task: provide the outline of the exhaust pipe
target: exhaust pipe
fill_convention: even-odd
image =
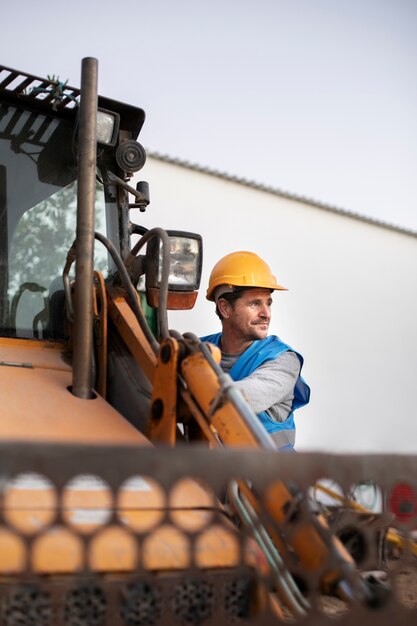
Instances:
[[[74,299],[73,370],[72,393],[77,397],[87,399],[94,397],[92,386],[93,315],[93,287],[94,253],[95,203],[96,171],[96,140],[98,59],[88,57],[82,60],[81,81],[81,95],[79,113],[78,170],[77,207],[75,288]]]

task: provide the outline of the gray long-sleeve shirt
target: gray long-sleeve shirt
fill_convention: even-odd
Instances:
[[[300,362],[295,352],[287,351],[272,360],[266,361],[247,377],[235,383],[242,392],[255,414],[265,410],[271,418],[279,422],[285,421],[290,413],[294,396],[294,387],[300,372]],[[228,373],[241,354],[227,354],[222,352],[221,367]]]

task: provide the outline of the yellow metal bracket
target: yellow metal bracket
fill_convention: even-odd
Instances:
[[[123,290],[112,285],[106,285],[106,289],[108,298],[108,311],[109,317],[115,326],[118,333],[130,351],[134,359],[152,384],[157,363],[157,358],[143,332],[131,308],[126,299],[126,295]],[[139,294],[137,297],[139,303]]]
[[[166,444],[174,447],[176,440],[177,389],[178,363],[180,346],[177,340],[171,337],[164,340],[161,344],[153,384],[153,390],[151,404],[148,434],[149,439],[154,443]]]

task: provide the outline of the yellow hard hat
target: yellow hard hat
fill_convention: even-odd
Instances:
[[[209,284],[206,295],[207,300],[215,301],[214,292],[220,285],[227,286],[231,288],[223,291],[232,291],[234,287],[242,287],[253,288],[251,287],[265,288],[273,290],[286,290],[286,288],[277,283],[276,279],[267,263],[260,258],[257,254],[251,252],[241,251],[236,251],[225,256],[217,262],[212,271],[209,280]]]

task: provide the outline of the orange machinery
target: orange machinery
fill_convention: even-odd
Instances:
[[[274,450],[272,442],[244,400],[220,368],[218,350],[192,336],[168,330],[167,310],[193,307],[201,274],[202,242],[197,234],[155,228],[148,231],[130,221],[131,208],[145,210],[150,198],[146,182],[132,188],[128,181],[144,164],[147,155],[136,139],[144,122],[144,110],[97,96],[97,60],[84,58],[80,91],[54,77],[43,79],[0,66],[0,390],[0,445],[2,449],[2,524],[0,528],[0,605],[7,625],[33,601],[36,606],[34,623],[46,623],[53,611],[56,624],[156,623],[163,614],[153,582],[180,590],[170,602],[183,622],[197,624],[211,617],[218,622],[259,616],[260,607],[267,607],[269,619],[284,620],[286,611],[304,618],[310,605],[291,574],[292,569],[311,577],[322,591],[335,593],[347,600],[373,601],[369,590],[342,544],[330,532],[325,521],[298,489],[279,480],[261,497],[248,477],[228,481],[227,493],[220,487],[212,492],[188,465],[188,477],[173,485],[168,496],[151,477],[145,477],[138,459],[145,458],[169,480],[169,474],[186,462],[188,448],[207,451],[232,447]],[[225,613],[205,612],[213,579],[222,595]],[[97,586],[97,575],[110,584],[108,599]],[[122,601],[111,586],[117,580],[123,586]],[[178,448],[176,457],[169,456],[167,448]],[[98,466],[106,480],[95,474]]]

